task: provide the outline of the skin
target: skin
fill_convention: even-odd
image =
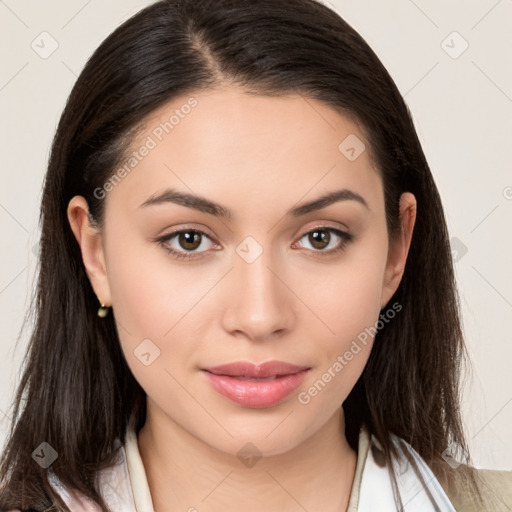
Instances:
[[[87,201],[76,195],[68,205],[68,219],[81,249],[84,266],[97,297],[113,308],[123,352],[132,372],[147,394],[147,417],[138,439],[155,510],[338,511],[346,510],[355,470],[356,454],[345,441],[342,403],[363,371],[371,349],[372,339],[304,406],[297,395],[308,390],[366,328],[374,325],[401,281],[417,212],[414,195],[403,193],[400,203],[401,236],[390,246],[386,229],[383,184],[366,150],[351,162],[337,147],[350,133],[365,141],[364,132],[353,122],[321,103],[295,94],[279,97],[254,96],[229,85],[193,94],[199,104],[105,196],[105,220],[102,230],[89,223]],[[312,368],[297,390],[273,408],[253,409],[234,404],[213,390],[200,368],[238,361],[262,362],[276,359]],[[233,211],[232,219],[223,219],[173,203],[139,207],[144,201],[168,188],[203,196]],[[203,230],[207,236],[194,249],[198,257],[189,261],[176,259],[153,239],[183,228]],[[340,201],[295,219],[284,214],[291,208],[345,187],[363,196],[369,208],[353,200]],[[190,98],[182,95],[150,115],[131,148],[138,149],[152,131]],[[322,225],[353,234],[354,239],[348,243],[332,232],[327,248],[319,247],[307,233]],[[151,339],[161,354],[147,367],[133,353],[143,339]],[[264,252],[250,264],[235,251],[247,236],[254,238]],[[249,441],[263,457],[248,468],[236,454]],[[164,243],[183,253],[188,253],[176,236]],[[329,256],[324,252],[344,244],[344,251]]]

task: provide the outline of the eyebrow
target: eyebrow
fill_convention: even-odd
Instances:
[[[227,208],[219,204],[200,196],[192,194],[180,192],[173,189],[168,189],[157,195],[153,195],[138,207],[143,208],[150,206],[172,203],[194,209],[204,213],[227,219],[232,218],[232,212]],[[336,202],[352,200],[358,202],[369,209],[368,204],[362,196],[348,189],[343,189],[331,192],[307,203],[303,203],[289,210],[286,214],[288,216],[299,217],[324,208]]]

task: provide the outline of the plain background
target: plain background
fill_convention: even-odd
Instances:
[[[463,391],[463,412],[475,466],[512,470],[512,337],[510,328],[512,317],[512,184],[511,159],[512,133],[512,24],[512,0],[463,0],[447,2],[440,0],[332,0],[331,6],[366,39],[388,69],[411,110],[425,152],[443,199],[452,243],[467,340],[473,364],[472,374]],[[1,255],[0,276],[1,345],[0,360],[0,436],[3,443],[28,332],[24,332],[15,351],[15,345],[33,286],[37,260],[38,222],[42,183],[53,133],[69,92],[85,62],[102,40],[120,23],[151,2],[136,0],[48,0],[40,3],[27,0],[0,0],[0,46],[2,50],[0,73],[1,144],[2,148],[0,202]],[[40,54],[51,50],[53,45],[59,45],[50,56]]]

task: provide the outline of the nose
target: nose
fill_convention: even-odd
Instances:
[[[228,285],[224,288],[225,298],[223,313],[223,326],[227,333],[240,337],[244,337],[253,341],[263,341],[281,336],[292,329],[295,318],[296,299],[286,282],[286,277],[281,265],[271,258],[270,251],[265,251],[255,260],[250,263],[235,253],[234,266],[228,277]]]

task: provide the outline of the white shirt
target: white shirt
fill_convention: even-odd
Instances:
[[[116,465],[98,472],[99,487],[101,494],[113,512],[154,512],[152,500],[143,462],[139,451],[133,415],[127,429],[125,446],[117,438],[116,443],[119,448]],[[388,466],[379,465],[381,448],[376,438],[370,435],[366,429],[362,427],[359,437],[356,470],[349,500],[347,512],[397,512]],[[398,460],[393,461],[404,512],[456,512],[438,481],[426,464],[411,446],[403,440],[395,436],[393,440],[401,454]],[[101,512],[99,507],[82,495],[72,494],[50,470],[49,477],[50,484],[59,494],[72,512]],[[418,477],[419,473],[427,483],[426,488]],[[408,462],[408,458],[416,463],[416,469]]]

